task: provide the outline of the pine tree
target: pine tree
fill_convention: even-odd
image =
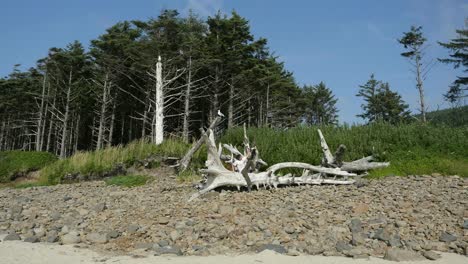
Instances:
[[[360,86],[359,92],[356,96],[364,98],[365,103],[361,105],[364,112],[357,116],[366,120],[370,123],[380,121],[388,122],[394,124],[401,122],[408,121],[410,117],[410,113],[408,110],[408,106],[402,99],[400,95],[396,92],[391,91],[389,84],[375,79],[374,74],[372,74],[366,84]]]
[[[336,106],[337,100],[330,89],[322,82],[317,85],[313,86],[305,86],[303,89],[303,97],[305,101],[305,114],[304,118],[306,122],[311,125],[324,125],[337,124],[338,120],[338,115],[337,114],[338,110]]]
[[[422,122],[426,122],[426,106],[425,102],[423,82],[427,74],[431,67],[431,64],[429,63],[425,65],[423,61],[424,52],[423,54],[424,45],[427,39],[423,36],[422,27],[411,26],[410,32],[404,32],[402,38],[397,41],[408,51],[401,53],[401,57],[402,56],[406,58],[413,62],[414,71],[416,76],[416,88],[418,89],[420,100],[420,110],[422,118]]]
[[[449,64],[453,64],[454,68],[462,67],[464,73],[468,72],[468,29],[455,30],[459,37],[454,39],[447,43],[443,43],[439,42],[440,45],[450,51],[450,58],[440,59],[438,61]],[[468,96],[466,93],[468,90],[468,76],[458,76],[456,80],[452,84],[449,88],[448,92],[444,95],[445,99],[451,103],[454,103],[463,98]]]

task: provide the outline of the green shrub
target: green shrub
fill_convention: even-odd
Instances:
[[[117,176],[110,178],[106,179],[105,181],[107,185],[112,185],[126,187],[131,187],[140,186],[146,184],[150,178],[148,176],[140,175],[120,175],[122,176]]]
[[[8,182],[12,180],[16,177],[22,174],[32,171],[40,169],[48,164],[50,164],[56,160],[56,156],[50,153],[44,152],[22,151],[5,151],[0,153],[0,182]]]

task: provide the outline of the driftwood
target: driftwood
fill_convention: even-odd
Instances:
[[[257,164],[263,164],[259,160],[258,151],[255,146],[251,146],[244,127],[244,153],[242,153],[235,147],[227,144],[217,147],[212,130],[207,131],[208,135],[204,137],[208,152],[206,164],[206,169],[199,170],[205,177],[204,181],[197,185],[199,191],[190,197],[190,201],[198,197],[203,194],[220,187],[230,186],[239,188],[246,187],[250,192],[251,186],[270,188],[276,188],[281,185],[290,185],[313,184],[317,185],[326,184],[346,185],[355,183],[354,178],[359,175],[353,172],[361,172],[370,169],[385,167],[390,164],[386,162],[372,162],[373,157],[367,157],[351,162],[342,162],[343,156],[346,149],[345,145],[340,145],[334,155],[332,155],[321,131],[318,130],[319,136],[324,158],[321,166],[317,166],[306,163],[298,162],[285,162],[276,164],[271,166],[262,172],[258,172],[255,168]],[[302,175],[298,177],[290,174],[283,176],[277,172],[282,169],[289,169],[303,169]],[[233,171],[229,170],[223,165],[222,158],[227,163],[232,165]],[[222,154],[222,146],[231,153],[230,157]]]
[[[202,134],[200,138],[192,147],[180,161],[179,164],[179,172],[181,172],[185,171],[188,167],[191,161],[192,156],[196,153],[195,152],[203,145],[207,136],[207,132],[202,130]],[[209,127],[207,131],[213,129],[218,123],[221,119],[221,116],[217,116],[212,122]]]

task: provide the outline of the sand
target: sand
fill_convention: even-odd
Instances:
[[[356,259],[341,257],[309,256],[291,256],[281,255],[272,251],[264,251],[258,254],[231,256],[211,256],[205,257],[189,256],[185,257],[169,256],[151,256],[143,257],[121,256],[111,256],[98,253],[86,248],[79,248],[69,245],[63,245],[39,243],[29,243],[18,241],[8,241],[4,242],[0,242],[0,264],[76,264],[99,263],[104,263],[147,264],[180,264],[184,263],[197,264],[216,264],[221,263],[225,264],[244,263],[264,263],[273,264],[278,263],[297,264],[310,263],[333,264],[376,264],[385,263],[390,264],[394,262],[372,257],[369,259]],[[441,253],[442,258],[436,261],[429,260],[413,262],[404,262],[402,263],[434,264],[438,263],[457,264],[468,264],[468,257],[449,253]]]

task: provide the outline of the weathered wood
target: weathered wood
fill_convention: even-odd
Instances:
[[[334,158],[322,133],[320,129],[317,129],[320,138],[320,142],[323,154],[323,165],[327,165],[335,163],[334,162]]]
[[[390,164],[390,162],[370,162],[366,160],[357,160],[359,161],[348,162],[344,162],[340,169],[343,170],[351,172],[355,172],[366,171],[381,168],[388,167]]]
[[[156,64],[155,75],[156,79],[155,90],[155,108],[153,130],[154,128],[153,137],[154,137],[153,141],[157,146],[163,142],[164,136],[164,96],[163,92],[162,69],[162,65],[161,58],[162,57],[158,56],[158,61]]]
[[[192,147],[181,160],[179,164],[180,164],[179,168],[179,172],[181,172],[185,171],[188,167],[195,152],[205,143],[205,138],[207,137],[207,133],[208,132],[204,131],[201,136],[200,138]],[[208,131],[214,129],[214,128],[218,123],[221,119],[221,117],[217,116],[210,125],[207,130]]]

